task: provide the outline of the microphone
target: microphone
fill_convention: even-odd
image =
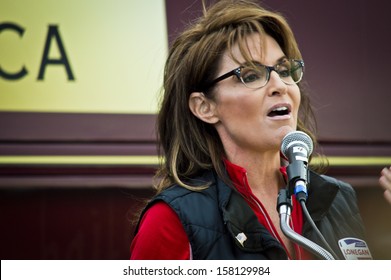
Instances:
[[[288,197],[295,194],[299,200],[306,200],[307,196],[307,184],[309,183],[308,168],[308,159],[311,154],[313,150],[313,143],[311,138],[305,133],[301,131],[294,131],[289,133],[283,138],[280,150],[283,155],[288,159],[289,163],[287,168],[288,182]]]
[[[306,207],[307,191],[307,184],[309,183],[308,168],[308,159],[313,150],[313,143],[311,138],[305,133],[301,131],[294,131],[285,135],[282,141],[280,151],[288,159],[289,163],[287,168],[288,182],[286,189],[281,189],[277,200],[277,207],[280,217],[280,226],[282,231],[288,238],[297,243],[321,258],[328,260],[338,259],[333,251],[313,221]],[[294,193],[302,208],[303,212],[305,215],[311,226],[320,237],[322,242],[330,252],[308,239],[298,234],[289,227],[292,204],[290,198]]]

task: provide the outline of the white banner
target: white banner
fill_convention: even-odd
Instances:
[[[104,280],[150,279],[169,280],[179,279],[183,280],[200,279],[204,280],[233,279],[253,280],[266,279],[289,279],[312,280],[317,278],[326,279],[330,276],[330,279],[370,279],[377,275],[388,277],[391,261],[386,260],[380,261],[30,261],[1,261],[1,280],[18,280],[22,279],[37,280],[85,279]]]

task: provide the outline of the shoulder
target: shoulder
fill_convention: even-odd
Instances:
[[[338,187],[343,189],[344,190],[349,191],[353,191],[353,190],[352,186],[348,183],[330,176],[324,175],[318,175],[327,182],[333,184],[337,185]]]
[[[332,213],[338,216],[345,215],[357,215],[359,212],[355,190],[350,184],[330,176],[316,174],[318,173],[311,172],[309,194],[308,201],[308,205],[310,209],[321,216],[322,216],[327,212]]]
[[[311,181],[311,187],[316,189],[314,197],[316,197],[315,204],[323,205],[327,215],[338,224],[342,223],[345,225],[350,224],[353,226],[358,228],[362,233],[363,227],[362,220],[359,209],[355,190],[350,184],[336,178],[324,175],[316,175],[319,177],[314,181],[317,182]]]
[[[321,178],[328,184],[339,187],[338,188],[338,194],[343,196],[344,197],[348,200],[354,199],[352,200],[355,201],[356,199],[356,193],[352,185],[346,182],[335,178],[330,176],[324,175],[320,175]]]
[[[168,204],[177,215],[184,225],[195,224],[209,226],[207,224],[214,225],[216,221],[220,219],[219,202],[219,193],[216,184],[212,183],[208,188],[197,191],[189,190],[177,185],[171,187],[155,197],[151,203],[151,206],[162,201]]]
[[[348,183],[330,176],[329,176],[322,174],[323,175],[311,171],[310,174],[310,183],[311,187],[317,189],[321,188],[329,193],[337,194],[339,192],[350,195],[354,195],[356,193],[355,192],[352,186]]]
[[[191,190],[184,187],[178,185],[174,185],[168,188],[159,194],[152,200],[152,204],[158,201],[163,201],[170,205],[175,211],[179,211],[181,207],[185,207],[187,209],[198,209],[200,212],[204,206],[204,208],[215,204],[223,198],[220,197],[224,194],[230,195],[230,188],[223,183],[221,181],[214,173],[213,171],[206,171],[198,177],[191,179],[191,185],[202,185],[209,184],[209,186],[205,188],[201,188],[198,190]]]
[[[208,231],[212,235],[208,237],[211,241],[217,238],[214,234],[218,234],[224,229],[221,206],[228,202],[232,192],[230,188],[214,175],[211,177],[211,171],[195,179],[196,180],[204,183],[206,177],[210,184],[208,188],[197,191],[189,190],[177,185],[170,187],[154,198],[152,205],[161,201],[163,201],[169,205],[177,215],[182,224],[189,236],[192,236],[193,240],[196,239],[195,233]]]
[[[312,219],[316,222],[319,229],[336,253],[341,251],[338,245],[339,240],[349,237],[359,238],[365,240],[365,231],[358,205],[354,188],[348,183],[330,176],[321,175],[311,172],[310,185],[311,194],[309,193],[307,204],[307,208],[311,215]],[[309,239],[315,240],[319,240],[311,231],[307,225],[306,236],[313,236]],[[344,256],[339,253],[340,257]]]
[[[187,236],[177,215],[165,202],[158,202],[148,209],[143,216],[140,222],[139,229],[131,244],[131,259],[189,259],[190,256],[189,243]],[[171,248],[177,248],[174,250]]]

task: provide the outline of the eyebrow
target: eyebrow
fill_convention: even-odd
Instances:
[[[239,65],[241,66],[238,67],[243,67],[248,66],[252,64],[256,65],[260,65],[269,66],[267,65],[266,65],[258,61],[252,60],[250,64],[246,62]],[[272,65],[268,65],[270,66],[274,66],[282,62],[287,59],[288,59],[286,55],[283,55],[283,56],[276,60],[276,63]]]

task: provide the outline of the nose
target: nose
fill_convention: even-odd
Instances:
[[[284,83],[277,72],[275,70],[271,70],[268,84],[268,92],[269,96],[286,94],[287,92],[287,84]]]

